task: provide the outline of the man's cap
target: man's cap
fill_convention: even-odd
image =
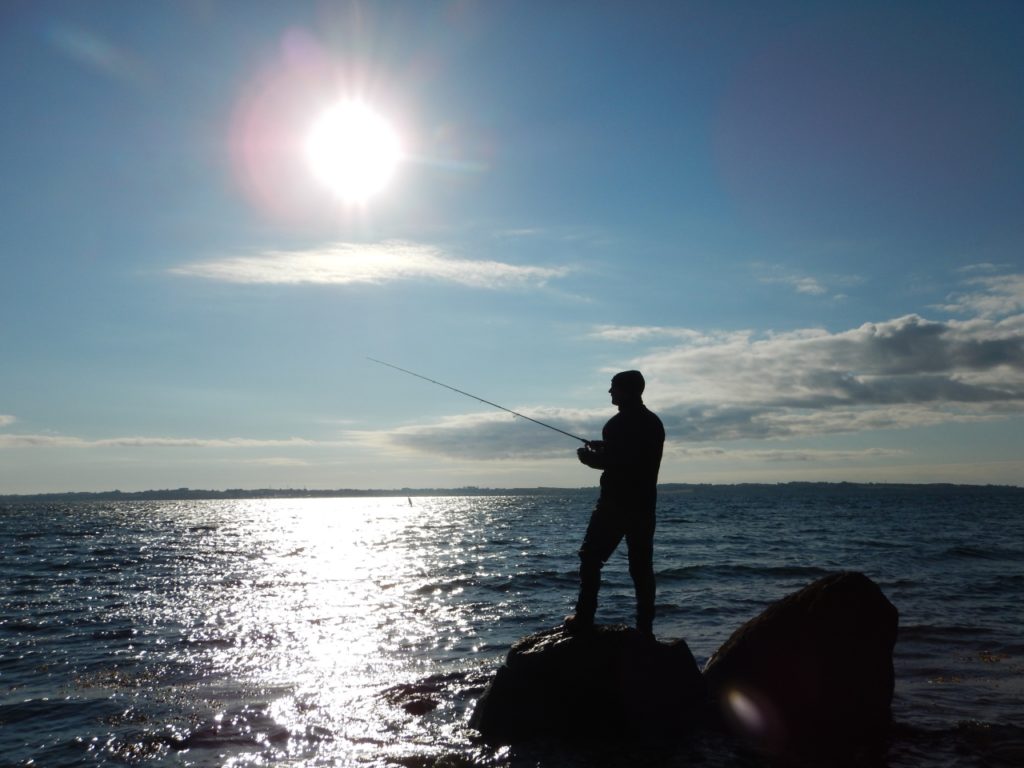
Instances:
[[[645,388],[645,381],[643,376],[638,370],[631,370],[617,373],[612,379],[612,384],[627,392],[638,396],[642,394]]]

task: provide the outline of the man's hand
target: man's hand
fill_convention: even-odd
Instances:
[[[578,449],[577,454],[580,462],[590,467],[599,469],[603,468],[603,457],[604,443],[601,441],[589,441],[582,447]]]

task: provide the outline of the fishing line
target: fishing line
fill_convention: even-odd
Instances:
[[[403,368],[371,357],[366,358],[371,361],[432,383],[509,413],[513,415],[547,428],[589,445],[590,441],[515,411],[493,402],[464,391],[439,381]]]

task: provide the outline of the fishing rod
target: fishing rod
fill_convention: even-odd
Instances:
[[[383,361],[370,357],[366,358],[371,361],[421,379],[453,391],[504,411],[582,442],[587,445],[591,442],[583,438],[510,409],[490,401],[428,377]]]

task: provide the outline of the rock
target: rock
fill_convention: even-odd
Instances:
[[[417,683],[404,683],[393,686],[383,691],[380,695],[390,703],[399,706],[409,714],[421,716],[433,711],[440,705],[439,698],[447,692],[448,685],[454,678],[458,680],[458,675],[435,675]]]
[[[671,735],[682,730],[698,716],[706,700],[703,678],[689,649],[683,640],[663,644],[628,627],[597,625],[593,631],[576,636],[559,627],[523,638],[512,647],[504,665],[500,667],[474,710],[469,724],[491,743],[505,743],[538,737],[586,738],[596,735],[620,734]]]
[[[738,629],[707,663],[704,672],[711,696],[721,707],[728,723],[757,749],[802,763],[807,756],[879,748],[888,730],[894,683],[892,655],[897,633],[898,613],[874,582],[861,573],[848,572],[829,575],[784,598]]]

